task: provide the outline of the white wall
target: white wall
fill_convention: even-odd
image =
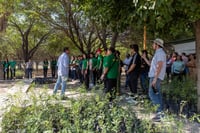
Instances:
[[[180,54],[183,52],[185,52],[187,55],[192,53],[196,53],[195,41],[190,41],[192,42],[181,43],[173,45],[174,47],[175,52],[178,52]]]

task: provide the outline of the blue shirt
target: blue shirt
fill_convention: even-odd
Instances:
[[[179,74],[184,71],[185,67],[185,63],[182,61],[177,61],[173,62],[173,63],[171,67],[171,72],[174,73]]]
[[[128,67],[130,64],[132,57],[128,57],[130,58],[125,58],[125,60],[123,62],[125,66],[125,70],[128,70]]]
[[[69,64],[70,60],[69,62],[69,56],[65,53],[63,53],[59,56],[57,64],[58,68],[58,76],[67,76],[68,78],[69,72]]]
[[[148,76],[149,74],[150,79],[151,78],[155,77],[155,75],[157,67],[158,62],[161,61],[163,62],[163,65],[160,72],[158,76],[159,79],[163,80],[165,76],[166,70],[166,55],[163,49],[162,48],[158,48],[160,49],[157,49],[155,53],[151,62],[150,70]]]

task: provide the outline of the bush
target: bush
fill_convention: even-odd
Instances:
[[[174,106],[170,108],[173,108],[176,113],[187,113],[187,115],[190,115],[189,112],[196,112],[197,98],[197,89],[196,85],[194,81],[190,79],[186,79],[186,80],[181,82],[181,81],[175,79],[169,84],[165,85],[163,89],[163,93],[165,101],[168,105],[169,106]]]
[[[17,77],[15,78],[23,78],[24,76],[24,71],[22,70],[16,70],[15,76]]]
[[[101,133],[99,132],[116,133],[128,133],[133,131],[131,130],[137,131],[144,132],[145,128],[140,124],[140,120],[138,120],[133,112],[128,109],[121,106],[114,102],[112,103],[108,102],[104,97],[98,95],[79,99],[80,100],[69,99],[68,102],[62,103],[64,102],[56,98],[48,96],[46,96],[43,94],[38,97],[32,95],[28,101],[21,102],[21,104],[15,105],[10,106],[10,109],[4,115],[2,121],[2,132],[4,133],[16,131],[21,132],[58,132],[81,133],[96,132]],[[19,101],[18,99],[14,101]]]

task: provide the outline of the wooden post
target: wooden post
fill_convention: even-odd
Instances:
[[[143,40],[143,49],[146,50],[146,24],[144,27]]]

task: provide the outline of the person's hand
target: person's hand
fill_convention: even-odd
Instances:
[[[152,82],[152,86],[156,87],[154,86],[156,86],[157,78],[154,78]]]
[[[146,55],[144,54],[141,56],[144,60],[146,57]]]
[[[126,75],[130,74],[129,73],[128,69],[126,72]]]
[[[102,80],[104,80],[105,76],[105,74],[102,74],[100,78]]]

